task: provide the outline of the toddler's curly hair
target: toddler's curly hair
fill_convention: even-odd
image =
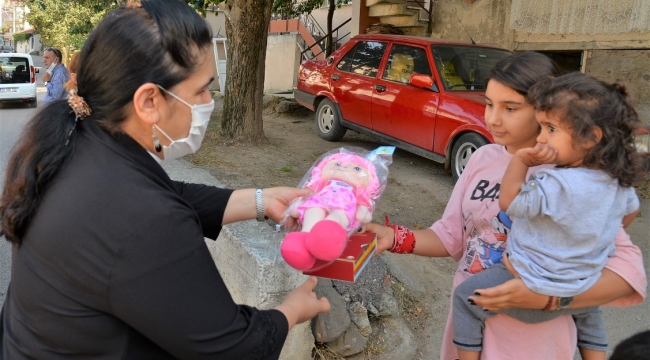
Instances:
[[[602,129],[602,139],[588,151],[582,163],[584,167],[603,170],[618,180],[620,186],[630,186],[643,177],[643,167],[634,142],[634,133],[641,125],[624,83],[620,81],[609,84],[579,72],[574,72],[556,77],[547,77],[532,87],[527,96],[527,100],[536,110],[557,116],[562,123],[572,130],[572,140],[574,144],[582,144],[594,139],[594,126]]]

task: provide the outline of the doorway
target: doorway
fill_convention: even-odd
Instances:
[[[582,65],[583,51],[574,51],[536,51],[547,56],[556,63],[558,67],[561,74],[577,71],[581,71]]]

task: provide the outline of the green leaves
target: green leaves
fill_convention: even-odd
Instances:
[[[310,13],[311,11],[320,7],[324,4],[324,0],[306,0],[302,1],[296,0],[275,0],[272,9],[272,13],[278,15],[284,19],[290,19],[295,18],[300,15],[306,13]]]
[[[19,34],[14,34],[13,38],[15,43],[17,43],[23,41],[27,41],[31,36],[31,34],[25,33],[17,33]]]
[[[42,43],[47,46],[56,46],[64,51],[81,47],[89,34],[106,13],[118,5],[117,1],[97,0],[83,0],[79,1],[63,0],[27,0],[26,4],[31,11],[25,15],[25,19],[34,27],[36,32],[40,34]]]

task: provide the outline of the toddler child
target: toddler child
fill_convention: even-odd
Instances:
[[[639,201],[631,184],[640,178],[641,166],[634,144],[633,133],[639,123],[636,112],[630,104],[624,85],[620,83],[609,85],[581,73],[572,73],[543,80],[530,90],[527,99],[535,108],[535,114],[541,129],[536,147],[519,149],[509,164],[501,184],[499,203],[501,209],[514,218],[503,262],[472,276],[455,289],[453,303],[454,341],[461,360],[479,359],[482,346],[482,333],[485,319],[496,314],[474,305],[469,297],[478,289],[494,286],[519,276],[530,290],[550,297],[544,310],[510,309],[501,312],[527,323],[543,322],[565,314],[573,314],[578,330],[578,346],[592,350],[593,359],[605,359],[607,340],[600,308],[568,309],[573,297],[587,290],[597,281],[608,258],[614,251],[614,239],[621,225],[628,226],[639,211]],[[550,163],[557,167],[538,169],[525,181],[529,167]]]

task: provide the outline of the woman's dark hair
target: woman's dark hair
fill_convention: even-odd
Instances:
[[[644,171],[634,141],[634,133],[641,125],[624,83],[618,81],[613,84],[608,84],[579,72],[573,72],[555,78],[551,77],[542,80],[530,90],[527,100],[536,110],[552,114],[571,130],[573,144],[581,144],[594,140],[594,128],[599,127],[602,131],[602,139],[588,151],[583,160],[582,166],[601,170],[616,178],[621,186],[630,186],[639,179]]]
[[[52,180],[73,154],[76,142],[76,132],[83,131],[83,122],[96,122],[109,133],[121,132],[120,124],[125,120],[127,110],[137,89],[145,83],[154,83],[168,89],[189,77],[198,65],[197,51],[205,51],[211,44],[211,30],[206,21],[193,9],[181,0],[141,0],[141,6],[124,6],[108,14],[92,32],[81,50],[77,72],[78,94],[85,99],[92,111],[91,115],[83,120],[73,133],[67,145],[68,134],[73,127],[75,116],[66,100],[57,100],[43,107],[30,121],[14,149],[8,164],[4,188],[0,202],[0,219],[8,240],[20,244],[27,228],[43,196]]]
[[[488,73],[485,81],[486,85],[490,80],[494,80],[502,84],[511,88],[525,97],[532,86],[545,77],[558,75],[558,69],[554,62],[549,58],[541,53],[530,51],[526,51],[512,55],[499,61]]]

